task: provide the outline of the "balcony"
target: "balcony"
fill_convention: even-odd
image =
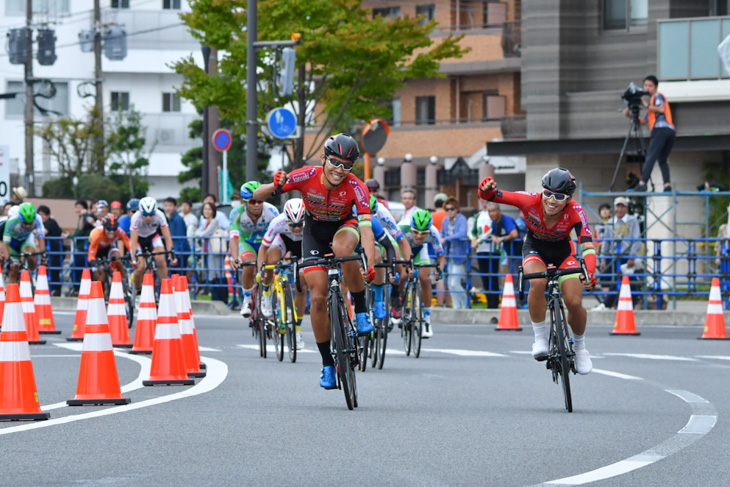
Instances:
[[[704,17],[700,18],[663,20],[658,22],[658,66],[659,78],[663,80],[690,80],[729,79],[730,75],[724,68],[717,49],[719,44],[730,34],[730,17]]]
[[[188,138],[189,130],[188,126],[192,121],[201,118],[195,114],[171,113],[148,113],[143,115],[142,124],[147,127],[147,143],[149,148],[156,142],[155,152],[170,152],[183,153],[192,148],[198,146],[202,146],[202,142],[198,139],[192,139]]]
[[[178,50],[199,49],[200,43],[190,33],[179,17],[179,11],[173,10],[144,10],[122,9],[105,9],[103,15],[103,24],[115,23],[124,25],[127,35],[127,43],[128,49],[174,49]]]

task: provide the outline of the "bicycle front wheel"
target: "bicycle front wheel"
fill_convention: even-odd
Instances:
[[[423,324],[422,303],[420,293],[420,286],[417,281],[414,291],[414,295],[412,299],[412,316],[414,316],[412,330],[412,350],[415,358],[420,358],[421,349]]]
[[[338,377],[345,396],[347,406],[350,411],[354,409],[356,400],[353,393],[354,389],[354,372],[351,366],[349,356],[347,330],[345,319],[346,311],[341,297],[330,295],[329,312],[334,345],[334,353]]]
[[[285,317],[287,330],[286,332],[287,342],[289,349],[289,357],[291,362],[295,363],[297,358],[296,339],[296,324],[297,320],[292,292],[292,290],[288,282],[284,282],[283,285],[284,303]]]
[[[273,312],[272,316],[273,322],[273,336],[277,359],[282,362],[285,354],[286,324],[286,311],[283,293],[272,291],[272,302]]]
[[[412,311],[413,289],[413,284],[410,282],[406,288],[406,298],[404,306],[403,305],[404,310],[402,322],[402,335],[404,342],[404,349],[406,356],[410,356],[412,345],[412,323],[415,318]]]
[[[558,370],[564,394],[565,407],[569,413],[573,411],[569,376],[570,372],[570,363],[568,355],[568,348],[566,342],[567,336],[566,323],[562,307],[558,303],[553,313],[554,317],[553,321],[553,325],[555,329],[555,337],[559,356],[558,359]]]
[[[133,325],[134,318],[135,312],[136,290],[134,285],[127,283],[125,291],[125,305],[128,323],[128,327],[131,329]]]

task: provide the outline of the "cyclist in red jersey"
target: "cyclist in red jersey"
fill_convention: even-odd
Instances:
[[[254,193],[254,198],[263,200],[292,190],[300,190],[306,211],[302,243],[302,253],[305,261],[320,258],[332,253],[339,257],[353,255],[358,244],[362,245],[370,267],[360,273],[358,261],[343,262],[342,269],[345,283],[353,296],[358,334],[369,334],[374,328],[369,322],[365,297],[364,279],[372,281],[376,275],[372,265],[374,261],[374,236],[372,231],[368,189],[351,171],[353,164],[361,154],[357,142],[348,134],[339,134],[329,138],[320,157],[323,166],[299,168],[287,175],[283,170],[275,174],[273,183],[262,185]],[[304,269],[305,280],[310,292],[310,311],[313,330],[323,365],[320,386],[326,389],[333,389],[337,387],[334,363],[330,347],[330,324],[327,309],[328,284],[326,272],[320,267],[309,267]]]
[[[575,363],[577,372],[584,375],[590,373],[592,366],[590,356],[585,347],[585,335],[587,314],[582,304],[583,289],[591,290],[595,285],[596,257],[590,229],[584,211],[580,205],[571,198],[576,187],[575,180],[567,169],[557,168],[548,172],[542,179],[543,190],[542,194],[523,192],[509,192],[497,190],[497,182],[488,176],[479,185],[479,194],[482,199],[511,205],[520,209],[529,228],[523,247],[523,267],[526,274],[544,272],[550,263],[561,268],[578,267],[578,262],[574,256],[570,235],[572,231],[576,232],[590,278],[586,281],[582,274],[563,276],[559,279],[564,300],[568,313],[568,322],[573,330],[575,345]],[[545,296],[546,280],[532,280],[528,297],[528,306],[535,336],[532,352],[534,358],[539,361],[546,361],[548,352],[548,337],[545,319],[547,305]]]

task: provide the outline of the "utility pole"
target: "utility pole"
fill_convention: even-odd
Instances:
[[[35,197],[34,176],[34,109],[33,76],[33,55],[32,4],[32,0],[26,0],[26,52],[24,76],[25,76],[25,92],[26,96],[25,103],[25,139],[26,185],[28,192],[28,196]]]
[[[209,108],[207,105],[203,107],[203,117],[202,140],[203,145],[202,152],[202,162],[201,193],[201,200],[208,194],[209,180],[208,176],[209,156]],[[201,47],[203,56],[204,69],[207,75],[211,49],[208,45],[204,45]]]
[[[103,106],[102,71],[102,30],[100,8],[100,0],[94,0],[94,51],[95,73],[95,84],[96,92],[95,107],[99,132],[95,143],[94,158],[95,156],[98,171],[103,175],[105,171],[104,156],[104,129]]]
[[[258,115],[257,98],[257,57],[255,44],[257,40],[257,0],[248,0],[247,10],[247,80],[246,87],[247,91],[246,104],[246,181],[252,181],[257,180],[258,171],[257,166]]]

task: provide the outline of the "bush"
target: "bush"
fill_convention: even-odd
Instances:
[[[106,177],[96,174],[85,174],[79,177],[75,190],[76,194],[75,197],[81,197],[91,199],[103,199],[108,201],[119,200],[123,200],[123,193],[117,184],[115,184],[111,178]]]
[[[75,198],[74,186],[72,180],[67,177],[60,177],[62,178],[53,179],[45,182],[42,187],[43,196],[47,198]]]

